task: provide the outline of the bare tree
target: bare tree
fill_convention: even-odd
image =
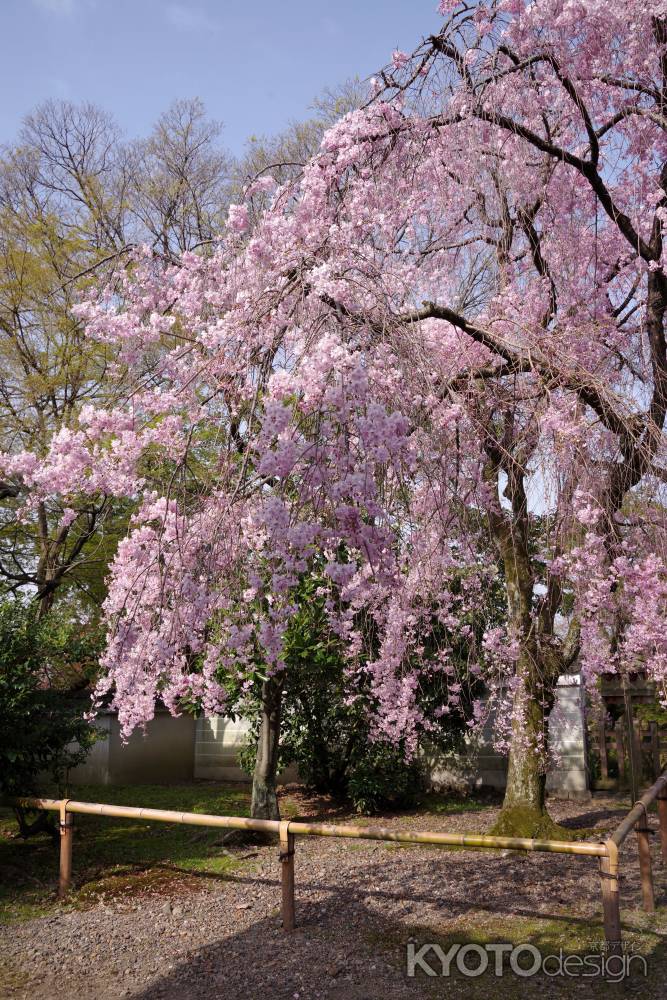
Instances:
[[[229,157],[219,147],[220,124],[207,120],[200,100],[176,102],[159,120],[148,139],[127,145],[111,115],[91,104],[47,101],[26,118],[16,144],[1,151],[0,162],[0,451],[11,453],[26,449],[42,454],[50,437],[64,428],[75,428],[81,406],[92,401],[113,406],[107,371],[112,359],[108,348],[88,339],[72,308],[93,281],[100,280],[136,243],[148,241],[167,260],[212,238],[220,231],[227,202],[226,189],[231,170]],[[76,511],[64,511],[58,502],[41,502],[28,522],[16,516],[18,496],[26,487],[5,477],[0,487],[0,580],[7,591],[26,590],[36,594],[44,611],[50,607],[57,589],[69,583],[88,596],[101,597],[101,580],[123,519],[117,520],[108,499],[82,502]]]
[[[158,120],[151,134],[131,145],[127,151],[126,162],[130,177],[129,210],[138,230],[138,235],[167,257],[190,249],[213,239],[220,234],[228,201],[231,159],[218,143],[222,127],[220,123],[207,118],[201,100],[177,100]]]

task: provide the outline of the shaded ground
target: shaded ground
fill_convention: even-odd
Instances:
[[[220,841],[225,831],[91,816],[77,816],[76,823],[74,869],[75,886],[88,886],[110,877],[130,876],[158,864],[171,864],[195,872],[207,869],[221,875],[237,860],[220,849]],[[11,810],[0,810],[0,923],[49,912],[57,873],[57,853],[47,835],[24,842],[16,837],[17,828]],[[246,815],[249,809],[248,792],[244,786],[202,783],[188,785],[115,787],[92,785],[76,786],[76,796],[80,800],[217,814]]]
[[[404,998],[467,997],[477,1000],[575,996],[608,997],[617,991],[649,998],[667,997],[667,870],[655,854],[657,915],[649,918],[639,910],[639,888],[634,842],[629,842],[623,856],[622,913],[626,943],[648,962],[648,980],[636,961],[632,979],[615,988],[596,975],[561,977],[540,973],[527,979],[504,965],[501,978],[493,974],[494,957],[486,973],[474,979],[461,975],[453,960],[451,977],[406,976],[406,954],[426,943],[437,943],[446,953],[455,943],[532,942],[543,953],[599,957],[602,942],[597,861],[553,855],[518,855],[305,838],[297,841],[296,884],[298,930],[288,936],[281,930],[279,918],[279,866],[276,847],[231,848],[224,854],[209,840],[172,846],[170,856],[159,850],[158,827],[149,830],[114,834],[106,848],[129,848],[138,836],[147,838],[143,849],[154,853],[142,870],[87,880],[81,866],[93,845],[81,827],[74,848],[74,865],[79,881],[70,903],[61,907],[42,894],[43,916],[0,926],[0,967],[5,966],[1,997],[47,999],[66,994],[71,1000],[110,1000],[121,997],[197,1000],[258,1000],[265,997],[296,1000],[400,1000]],[[376,818],[375,823],[405,828],[480,832],[490,828],[497,810],[484,802],[449,802],[440,798],[416,813]],[[617,822],[629,803],[598,797],[589,803],[552,802],[550,811],[561,823],[591,829],[595,839]],[[327,803],[308,799],[289,789],[289,812],[312,817],[349,819]],[[189,794],[228,796],[238,791],[194,788]],[[149,805],[146,790],[134,788],[135,800]],[[425,960],[438,973],[442,968],[431,950]],[[480,961],[471,953],[469,967]],[[234,812],[243,811],[237,797]]]

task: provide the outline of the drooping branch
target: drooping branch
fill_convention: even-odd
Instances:
[[[594,161],[585,159],[541,136],[531,128],[493,109],[476,108],[474,113],[479,119],[495,125],[522,138],[535,148],[555,159],[571,166],[585,178],[597,196],[603,209],[631,246],[647,263],[656,260],[655,254],[637,230],[628,215],[620,209],[615,202]]]
[[[392,318],[404,324],[416,323],[431,318],[445,320],[465,333],[472,339],[500,356],[518,372],[534,372],[543,378],[548,387],[556,387],[572,391],[588,406],[594,411],[609,430],[625,439],[638,440],[644,425],[642,417],[623,412],[621,401],[585,370],[569,369],[557,360],[546,356],[540,348],[534,346],[524,349],[487,329],[478,326],[448,307],[425,301],[422,309]]]

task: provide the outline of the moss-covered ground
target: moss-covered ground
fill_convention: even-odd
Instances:
[[[239,853],[226,851],[223,840],[225,830],[116,818],[76,815],[73,854],[73,883],[70,903],[77,906],[107,896],[130,895],[134,892],[158,892],[204,874],[221,877],[239,865]],[[58,847],[46,833],[24,840],[19,837],[17,823],[11,810],[3,808],[0,812],[0,921],[4,922],[46,914],[55,905],[58,874]],[[249,815],[249,791],[242,785],[198,784],[163,786],[76,786],[75,795],[79,800],[224,815]]]

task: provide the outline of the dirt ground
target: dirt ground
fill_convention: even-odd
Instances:
[[[82,896],[42,917],[0,927],[0,996],[20,1000],[110,1000],[125,996],[145,1000],[264,1000],[402,1000],[410,998],[464,997],[481,1000],[637,994],[648,1000],[667,997],[667,868],[653,844],[657,911],[650,917],[641,911],[635,843],[629,839],[622,855],[621,906],[631,976],[599,975],[603,948],[597,860],[565,856],[454,850],[303,837],[296,843],[296,882],[297,930],[287,935],[279,925],[280,877],[276,846],[235,847],[239,862],[231,873],[212,877],[180,872],[167,866],[137,879],[130,895],[125,890]],[[589,838],[599,839],[620,820],[628,806],[608,797],[585,802],[551,801],[551,815],[568,825],[589,828]],[[491,806],[467,812],[376,817],[373,824],[404,828],[469,832],[489,830],[497,810]],[[550,959],[543,969],[525,977],[532,951],[511,965],[508,948],[497,969],[495,954],[484,947],[492,943],[528,944]],[[491,956],[487,970],[472,978],[459,970],[456,945],[471,945],[463,968],[480,968],[482,950]],[[304,797],[301,815],[333,819],[332,810]],[[425,965],[416,959],[415,976],[409,976],[409,955],[422,955]],[[438,956],[452,951],[448,976]],[[438,945],[441,951],[419,951],[426,944]],[[563,975],[563,956],[574,956]]]

